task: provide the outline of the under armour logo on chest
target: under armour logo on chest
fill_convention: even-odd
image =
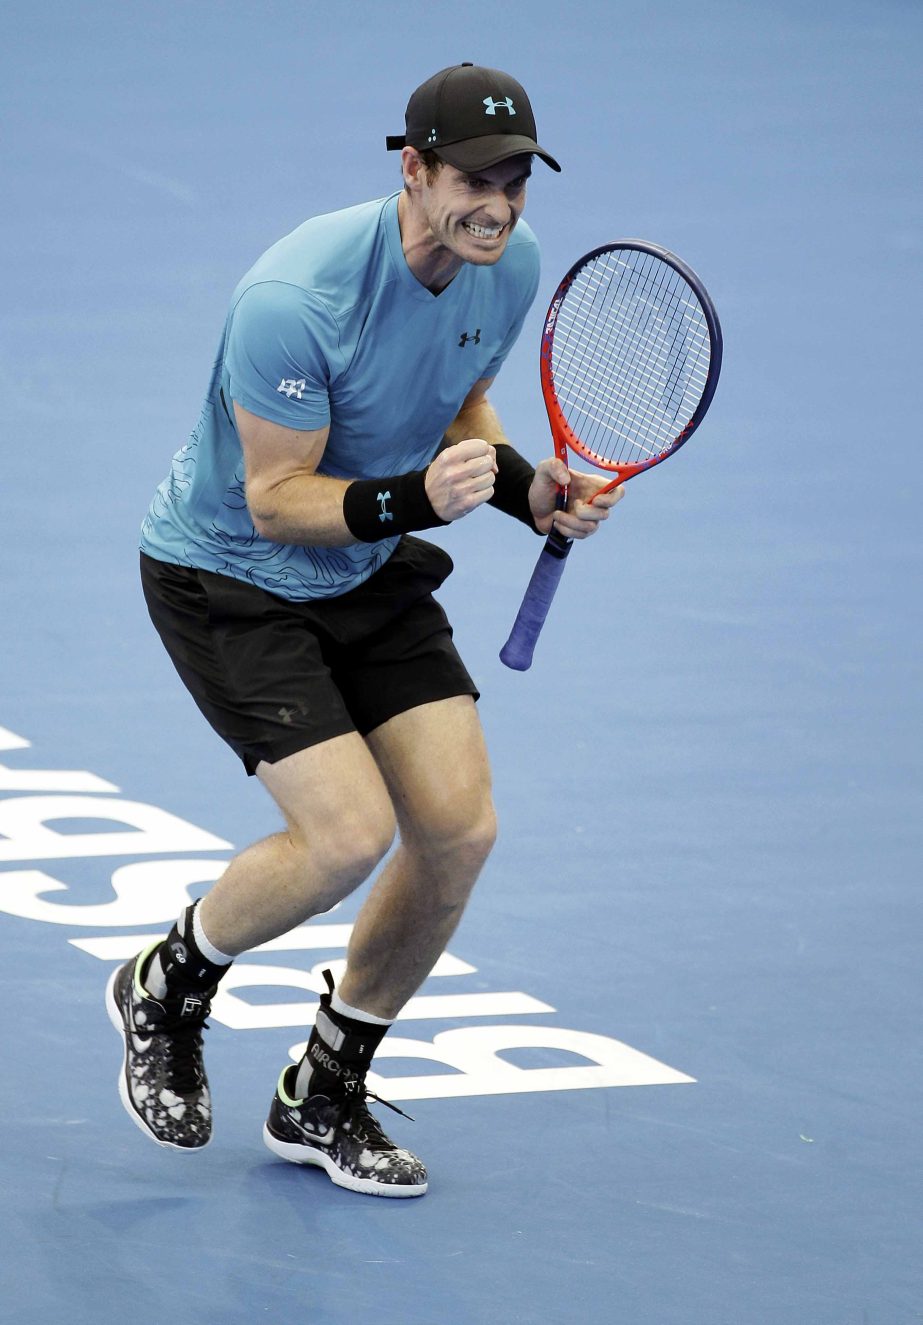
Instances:
[[[485,113],[488,115],[495,116],[498,109],[505,109],[510,116],[515,116],[516,112],[513,105],[512,99],[508,95],[503,101],[495,101],[491,96],[484,98],[483,103],[487,109]]]
[[[467,332],[462,333],[458,342],[459,347],[464,348],[469,341],[475,344],[480,344],[480,328],[477,328],[473,336],[468,334]]]

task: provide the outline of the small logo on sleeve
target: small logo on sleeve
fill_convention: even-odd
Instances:
[[[380,503],[381,509],[378,519],[382,522],[393,521],[393,514],[387,508],[387,502],[391,497],[390,489],[389,491],[377,493],[377,499]]]
[[[306,388],[306,379],[282,379],[278,387],[276,388],[277,392],[285,394],[290,399],[294,396],[301,401],[303,392]]]

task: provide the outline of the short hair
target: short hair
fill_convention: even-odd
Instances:
[[[427,183],[432,185],[439,172],[445,164],[444,160],[439,156],[437,152],[429,148],[424,148],[418,152],[425,167]]]
[[[428,148],[416,149],[424,167],[426,183],[432,185],[445,163],[434,150]]]

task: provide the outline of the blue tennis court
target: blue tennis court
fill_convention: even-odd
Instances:
[[[385,1325],[917,1325],[923,1318],[920,1098],[921,822],[919,349],[923,12],[901,0],[788,3],[527,4],[286,6],[276,3],[14,3],[2,17],[3,482],[0,486],[0,610],[4,624],[0,745],[0,941],[5,1064],[0,1086],[5,1155],[0,1231],[5,1290],[0,1320],[22,1325],[174,1319],[220,1325],[278,1319]],[[368,1201],[269,1154],[260,1134],[279,1068],[304,1042],[328,968],[342,961],[360,897],[238,961],[216,1000],[207,1047],[217,1135],[201,1156],[160,1151],[132,1126],[118,1099],[119,1046],[102,1005],[107,976],[216,879],[233,852],[278,827],[274,805],[197,715],[150,626],[137,582],[137,532],[153,491],[196,420],[231,290],[258,254],[307,217],[396,191],[399,171],[382,140],[400,129],[408,92],[435,70],[464,59],[509,69],[531,92],[541,140],[565,169],[534,175],[526,216],[542,243],[543,280],[524,332],[491,394],[513,441],[534,462],[551,451],[537,371],[542,316],[558,280],[581,252],[616,237],[646,237],[682,255],[703,277],[722,316],[724,375],[706,422],[678,457],[635,483],[601,535],[575,550],[530,672],[511,673],[497,660],[540,544],[490,509],[433,534],[457,564],[441,595],[474,678],[493,762],[502,836],[449,950],[384,1043],[373,1088],[414,1116],[391,1132],[427,1160],[432,1182],[423,1201]]]

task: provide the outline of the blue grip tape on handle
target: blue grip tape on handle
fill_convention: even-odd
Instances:
[[[525,671],[531,666],[535,647],[563,572],[571,545],[570,541],[554,535],[549,538],[540,554],[525,593],[509,637],[499,655],[502,662],[511,669]]]

